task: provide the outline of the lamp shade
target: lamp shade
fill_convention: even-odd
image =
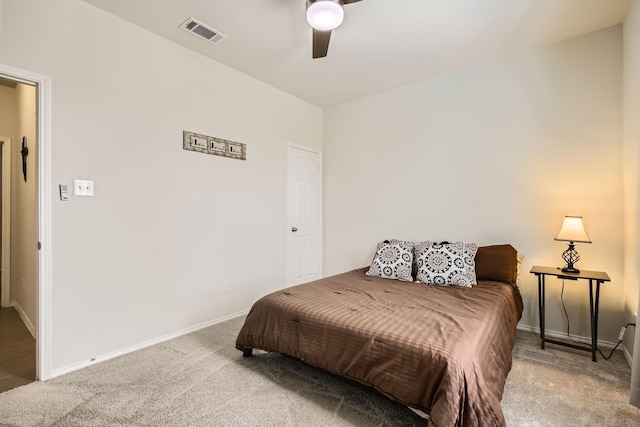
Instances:
[[[339,0],[314,0],[316,1],[307,0],[307,20],[310,26],[321,31],[329,31],[335,29],[343,22],[344,16],[343,6]]]
[[[562,226],[560,231],[554,240],[559,241],[563,241],[587,243],[592,243],[585,230],[581,216],[565,216]]]

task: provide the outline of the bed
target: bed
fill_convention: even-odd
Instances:
[[[300,359],[311,365],[372,387],[393,400],[429,414],[429,424],[437,427],[462,426],[505,426],[500,403],[506,378],[511,368],[511,354],[515,340],[515,329],[522,313],[522,301],[517,285],[517,253],[509,244],[479,247],[475,257],[477,282],[474,287],[433,286],[366,275],[367,267],[274,292],[258,300],[251,309],[237,338],[236,347],[249,357],[254,349],[280,353]]]

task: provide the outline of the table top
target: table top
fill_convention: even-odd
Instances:
[[[611,280],[606,272],[597,271],[581,270],[580,269],[580,273],[576,273],[562,272],[560,267],[533,266],[530,272],[533,274],[540,275],[540,274],[549,275],[555,276],[559,278],[564,278],[573,280],[576,279],[587,279],[596,280],[602,282],[607,282]]]

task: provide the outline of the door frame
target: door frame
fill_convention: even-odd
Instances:
[[[52,81],[50,77],[0,63],[0,75],[19,82],[35,86],[36,90],[37,117],[36,124],[37,143],[36,158],[37,180],[36,184],[37,204],[38,242],[32,242],[39,247],[38,256],[37,289],[36,350],[36,379],[41,381],[51,378],[51,373],[52,323],[51,319],[52,307],[52,242],[51,185],[51,115],[52,103],[51,99]]]
[[[290,206],[292,195],[290,194],[291,164],[291,148],[313,153],[318,155],[319,165],[319,190],[318,212],[320,224],[319,231],[319,240],[318,261],[320,268],[320,277],[324,275],[323,256],[324,239],[323,216],[323,161],[322,151],[318,149],[290,142],[287,145],[287,178],[286,183],[287,187],[286,192],[286,219],[287,221],[285,229],[286,254],[285,275],[287,286],[291,286],[289,273],[291,267],[290,263],[292,248],[290,242],[291,213]]]
[[[2,293],[0,296],[0,306],[8,308],[11,304],[11,294],[10,290],[11,286],[10,275],[10,254],[11,256],[10,245],[11,211],[11,158],[12,151],[11,142],[11,138],[0,136],[0,141],[2,153],[2,186],[0,195],[2,202],[1,217],[2,215],[0,227],[2,231],[1,254],[1,273]]]

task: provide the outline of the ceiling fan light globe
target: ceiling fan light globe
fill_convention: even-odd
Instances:
[[[307,20],[310,26],[321,31],[329,31],[335,29],[343,22],[344,16],[343,6],[337,0],[318,0],[308,5],[307,11]]]

